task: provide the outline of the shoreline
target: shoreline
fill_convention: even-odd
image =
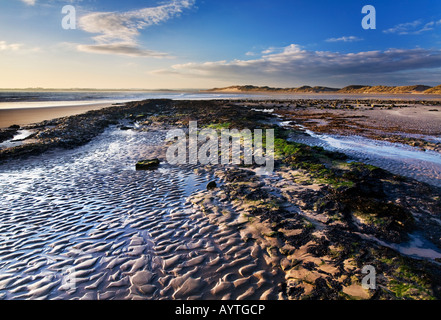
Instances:
[[[313,99],[311,100],[320,99],[332,100],[337,99],[347,99],[370,100],[374,99],[381,100],[389,100],[400,101],[410,99],[408,100],[423,101],[437,101],[441,100],[441,94],[404,93],[350,93],[328,92],[318,92],[314,93],[308,92],[299,92],[295,93],[289,92],[276,92],[254,91],[241,91],[227,90],[225,91],[201,91],[201,93],[224,94],[230,94],[247,95],[259,97],[263,99],[271,99],[271,97],[276,97],[281,100]]]
[[[6,128],[12,125],[26,126],[40,122],[53,119],[81,114],[93,110],[97,110],[112,106],[115,102],[107,102],[105,103],[97,103],[89,104],[71,105],[47,107],[25,108],[4,109],[0,109],[0,129]]]
[[[214,91],[210,93],[231,94],[235,93],[243,95],[245,97],[230,98],[214,97],[211,99],[201,99],[201,101],[219,100],[232,101],[250,100],[256,103],[273,100],[283,102],[302,102],[309,100],[316,102],[320,100],[331,102],[339,100],[346,102],[351,100],[370,101],[374,103],[382,101],[386,103],[396,101],[409,104],[421,104],[421,102],[433,102],[440,106],[441,100],[441,95],[403,94],[356,94],[334,93],[293,93],[263,92],[228,92],[222,91],[216,92]],[[27,126],[41,122],[69,116],[78,115],[93,110],[98,110],[115,105],[124,105],[133,101],[123,101],[116,100],[104,102],[94,102],[90,103],[84,102],[77,104],[73,101],[65,101],[63,105],[51,106],[0,108],[0,130],[5,129],[12,125]],[[180,99],[171,99],[176,101],[180,101]],[[253,96],[251,99],[247,95]],[[25,104],[30,102],[22,102]]]

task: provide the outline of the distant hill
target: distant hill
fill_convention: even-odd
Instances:
[[[424,92],[424,93],[429,94],[441,94],[441,85],[434,87],[429,89]]]
[[[232,86],[221,88],[216,88],[203,91],[210,92],[262,92],[285,93],[310,93],[331,92],[336,92],[340,89],[336,88],[332,88],[317,86],[316,87],[304,86],[297,88],[274,88],[265,86],[242,85],[244,86]]]
[[[242,85],[244,86],[232,86],[221,88],[216,88],[203,91],[208,92],[227,92],[231,93],[235,92],[278,93],[331,93],[329,92],[344,94],[441,94],[441,86],[433,87],[423,85],[401,86],[378,86],[356,85],[352,85],[342,88],[334,88],[319,86],[312,87],[310,86],[304,86],[296,88],[276,88],[265,86]]]
[[[414,85],[412,86],[349,86],[342,89],[337,92],[342,93],[382,93],[395,94],[418,93],[424,93],[432,87],[421,85]]]

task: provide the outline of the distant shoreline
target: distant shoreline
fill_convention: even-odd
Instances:
[[[18,107],[2,109],[0,104],[0,129],[5,129],[12,125],[26,126],[48,120],[80,114],[93,110],[97,110],[119,104],[124,104],[130,101],[142,101],[141,100],[121,101],[116,100],[99,102],[73,101],[54,102],[59,104],[52,106],[40,106],[32,107],[28,106],[26,101],[14,103]],[[239,95],[245,95],[242,97],[237,97],[233,98],[229,97],[214,97],[206,100],[236,100],[249,99],[258,101],[263,100],[290,100],[294,101],[303,100],[345,100],[349,99],[356,100],[402,101],[407,103],[416,104],[420,101],[436,101],[441,100],[441,95],[413,94],[392,94],[388,93],[378,94],[347,94],[331,92],[325,93],[310,93],[256,92],[235,92]],[[228,92],[221,92],[227,95]],[[254,98],[249,97],[255,94]],[[23,104],[23,108],[18,106]],[[188,100],[184,98],[179,100]]]
[[[319,86],[312,87],[308,86],[304,86],[295,88],[279,88],[264,86],[245,85],[241,86],[238,85],[221,88],[216,88],[205,90],[201,90],[201,92],[220,93],[248,93],[295,94],[361,94],[421,94],[425,95],[432,94],[432,95],[441,94],[441,85],[433,87],[423,85],[403,86],[376,86],[356,85],[352,85],[342,88],[334,88]]]

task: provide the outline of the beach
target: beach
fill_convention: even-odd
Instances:
[[[421,134],[414,141],[426,141],[427,136],[439,138],[439,126],[436,102],[421,106],[392,106],[389,101],[368,101],[363,106],[340,100],[187,100],[152,99],[127,103],[54,119],[51,113],[40,114],[46,120],[14,130],[28,130],[31,134],[14,145],[0,150],[0,189],[3,196],[0,203],[1,256],[0,299],[165,300],[259,300],[422,299],[440,299],[439,291],[433,289],[441,285],[441,205],[437,163],[439,142],[427,141],[428,152],[406,143],[406,152],[412,152],[412,171],[405,157],[388,158],[383,149],[368,152],[367,143],[391,143],[389,147],[402,153],[402,143],[386,141],[391,134]],[[228,164],[172,164],[167,161],[167,133],[175,129],[187,130],[190,120],[197,120],[199,128],[258,128],[275,131],[275,165],[273,173],[262,174],[258,165]],[[363,287],[363,269],[367,264],[379,271],[376,289]],[[159,159],[159,165],[151,170],[136,170],[136,163],[146,159]],[[361,139],[366,144],[358,149],[359,143],[339,148],[344,138]],[[422,153],[431,157],[414,158]]]
[[[345,1],[260,1],[252,7],[247,1],[164,0],[158,1],[77,1],[17,0],[0,2],[0,140],[0,301],[40,300],[136,301],[141,313],[159,314],[163,319],[224,317],[235,319],[245,317],[270,318],[300,315],[300,307],[310,314],[320,310],[328,318],[333,306],[346,313],[348,302],[362,300],[371,304],[382,301],[441,300],[441,95],[440,0],[422,0],[418,4]],[[128,313],[117,304],[106,303],[105,311],[113,313],[112,304]],[[323,309],[311,301],[327,301]]]
[[[114,103],[97,103],[78,105],[71,105],[67,102],[66,104],[54,107],[32,107],[24,108],[4,109],[0,108],[0,128],[6,128],[12,125],[26,126],[27,125],[57,118],[81,114],[91,110],[96,110],[110,106]]]

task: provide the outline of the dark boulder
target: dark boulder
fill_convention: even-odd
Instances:
[[[208,183],[207,186],[207,190],[212,190],[217,188],[217,185],[215,181],[212,181]]]
[[[152,170],[157,169],[160,164],[160,163],[159,159],[149,159],[151,160],[147,160],[139,161],[136,165],[136,170]]]

